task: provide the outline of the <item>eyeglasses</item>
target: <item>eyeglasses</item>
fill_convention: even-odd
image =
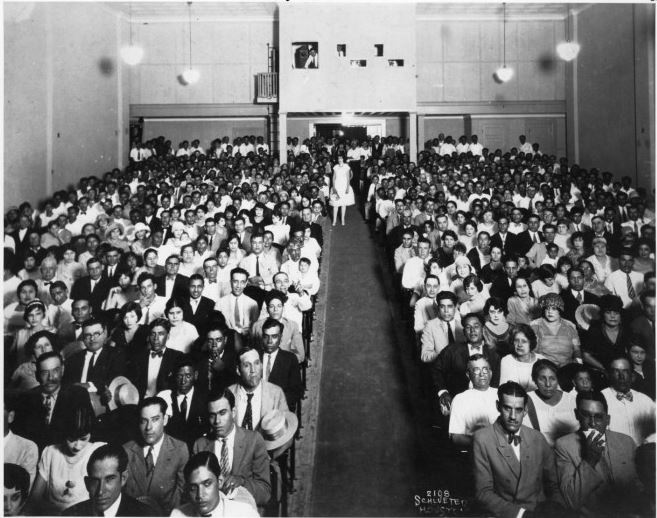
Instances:
[[[84,333],[83,336],[84,340],[97,339],[103,334],[103,331],[96,331],[98,332],[90,333]]]
[[[475,367],[471,369],[471,370],[474,375],[485,374],[491,373],[490,372],[490,368],[488,367]]]

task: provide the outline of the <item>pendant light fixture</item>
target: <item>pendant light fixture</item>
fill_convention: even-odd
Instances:
[[[192,1],[188,2],[189,39],[189,68],[188,68],[182,72],[182,78],[186,84],[193,84],[199,81],[200,77],[200,72],[192,67],[192,53],[192,18],[191,9]]]
[[[506,66],[506,3],[503,3],[503,66],[498,68],[495,73],[495,75],[499,81],[504,83],[509,81],[513,76],[514,72],[513,69]]]
[[[560,58],[569,62],[576,58],[580,50],[580,45],[576,42],[570,40],[570,7],[569,4],[566,8],[565,35],[565,41],[558,44],[556,48],[557,52]]]
[[[138,45],[133,44],[132,10],[132,3],[129,4],[129,27],[130,33],[129,38],[129,45],[121,48],[120,53],[122,59],[127,65],[134,66],[140,63],[143,58],[144,52],[143,48]]]

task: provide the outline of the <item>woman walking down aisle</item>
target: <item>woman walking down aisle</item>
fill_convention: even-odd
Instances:
[[[333,226],[337,225],[338,213],[342,207],[341,224],[345,226],[346,210],[347,207],[355,204],[355,199],[353,190],[350,184],[353,174],[349,165],[344,162],[344,157],[339,154],[337,163],[333,168],[332,185],[330,199],[330,204],[333,208]]]

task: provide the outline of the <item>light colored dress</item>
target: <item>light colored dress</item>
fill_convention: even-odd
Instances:
[[[501,359],[500,366],[500,385],[508,381],[513,381],[518,383],[527,391],[533,391],[537,388],[531,377],[532,369],[535,362],[540,359],[544,359],[544,356],[534,353],[534,360],[529,363],[518,361],[513,354],[508,354]]]
[[[38,473],[47,484],[43,505],[47,515],[60,515],[63,510],[89,498],[89,494],[85,486],[84,478],[87,474],[87,463],[93,451],[105,444],[101,442],[93,443],[89,442],[81,452],[74,456],[69,456],[64,453],[61,445],[50,445],[44,449],[38,465]]]
[[[531,322],[531,326],[537,336],[537,345],[536,352],[540,353],[559,367],[569,364],[577,360],[581,361],[582,356],[579,336],[574,324],[567,320],[562,318],[558,327],[554,334],[544,318],[540,318]]]
[[[199,337],[196,327],[190,323],[182,320],[177,326],[171,326],[166,345],[166,347],[182,352],[184,354],[188,354],[191,350],[192,345]]]
[[[534,405],[540,430],[550,446],[553,446],[556,440],[561,437],[579,429],[579,424],[574,414],[575,404],[575,399],[567,393],[563,392],[561,400],[554,406],[549,405],[542,400],[535,391],[528,393]],[[529,418],[523,419],[523,424],[529,427],[533,427]]]
[[[333,194],[331,194],[330,201],[330,205],[334,207],[344,207],[354,205],[355,201],[353,190],[350,185],[350,167],[346,164],[336,164],[333,168],[335,181],[333,186],[339,197],[335,200]]]

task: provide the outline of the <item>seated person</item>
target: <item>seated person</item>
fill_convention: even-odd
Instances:
[[[608,429],[609,420],[608,407],[605,397],[599,392],[582,392],[577,395],[575,413],[579,422],[579,430],[557,439],[555,449],[559,486],[567,507],[587,516],[610,517],[631,515],[637,511],[634,509],[641,486],[634,465],[635,444],[631,437]]]
[[[5,392],[4,403],[4,462],[17,465],[24,469],[29,474],[29,482],[28,491],[34,481],[36,475],[37,463],[39,459],[39,452],[37,446],[34,442],[15,434],[11,430],[11,424],[14,422],[16,399]]]
[[[23,509],[26,505],[30,489],[30,477],[24,468],[15,464],[4,462],[4,516],[24,516]]]

